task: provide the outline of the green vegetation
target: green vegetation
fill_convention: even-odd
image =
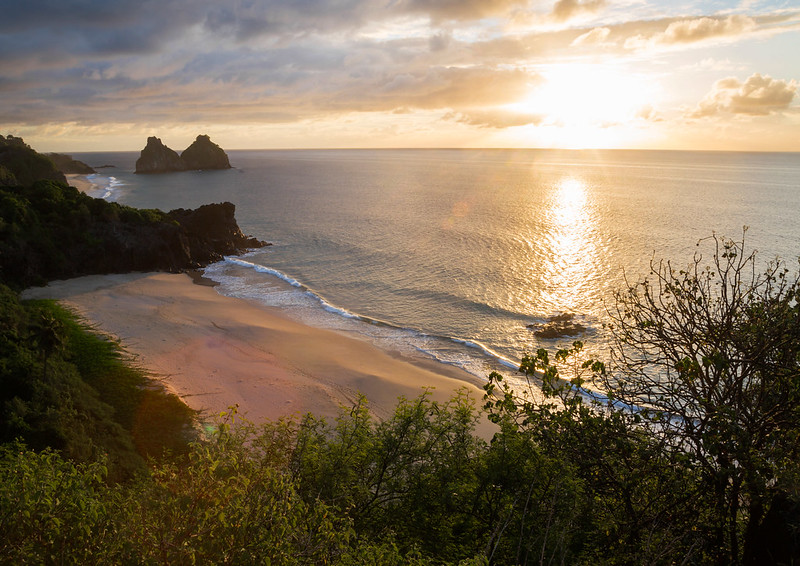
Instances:
[[[146,470],[145,459],[160,456],[166,451],[178,454],[185,452],[192,435],[193,416],[191,411],[174,396],[169,395],[145,374],[125,359],[118,345],[90,332],[73,314],[52,301],[30,301],[23,304],[9,288],[0,285],[0,426],[0,442],[7,443],[20,439],[34,450],[53,449],[63,456],[77,462],[93,462],[103,458],[111,481],[127,479]]]
[[[62,183],[66,183],[66,178],[58,169],[52,159],[33,150],[20,138],[10,135],[0,136],[0,185],[13,186],[17,185],[28,186],[38,180],[50,180]]]
[[[173,227],[177,225],[166,213],[156,210],[142,210],[90,197],[69,186],[51,181],[37,181],[28,187],[0,187],[0,276],[6,284],[17,289],[45,283],[49,280],[80,275],[87,269],[91,272],[112,272],[121,268],[134,269],[140,264],[144,267],[149,255],[156,255],[159,235],[164,236],[163,226]],[[144,244],[149,244],[152,249],[144,249]]]
[[[392,418],[376,422],[362,398],[331,424],[313,417],[254,425],[228,413],[181,453],[181,442],[142,449],[136,418],[145,393],[113,345],[84,332],[72,317],[48,301],[20,304],[11,292],[2,293],[2,376],[4,395],[4,447],[0,452],[0,562],[135,564],[213,563],[256,564],[789,564],[800,560],[800,478],[798,396],[800,381],[800,283],[778,263],[757,274],[755,257],[744,253],[744,244],[714,239],[717,249],[707,269],[700,258],[687,270],[674,272],[668,264],[654,264],[650,278],[619,294],[612,314],[616,353],[608,363],[583,359],[580,341],[552,356],[545,349],[523,358],[520,368],[528,388],[510,387],[506,378],[493,372],[487,385],[484,410],[499,428],[490,443],[474,436],[474,427],[481,414],[463,391],[446,403],[433,402],[427,392],[414,400],[401,399]],[[122,454],[156,455],[165,447],[181,457],[152,459],[136,473],[120,473]],[[180,439],[185,429],[161,423],[155,426]],[[115,426],[88,425],[91,420],[108,416]],[[73,437],[92,438],[83,452]]]

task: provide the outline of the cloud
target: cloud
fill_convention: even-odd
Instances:
[[[632,73],[644,58],[633,57],[623,46],[627,38],[638,38],[643,45],[667,49],[697,45],[719,38],[766,37],[798,28],[800,16],[788,10],[760,15],[654,19],[654,9],[640,2],[613,3],[606,0],[264,0],[82,0],[29,0],[6,3],[0,23],[0,122],[8,124],[75,124],[86,129],[102,123],[150,124],[270,124],[292,122],[301,130],[306,121],[345,120],[392,120],[393,113],[408,112],[403,121],[437,120],[446,113],[452,129],[455,123],[495,129],[542,123],[541,116],[516,103],[530,99],[540,79],[536,72],[582,63],[587,56],[593,65],[622,54]],[[739,88],[722,90],[704,102],[703,111],[741,113],[779,112],[780,103],[757,105]],[[731,57],[734,61],[716,76],[740,73],[737,54],[713,52],[696,57]],[[603,20],[579,27],[574,22],[603,10]],[[637,115],[640,121],[658,119],[652,108]],[[587,96],[597,89],[591,81],[583,81]],[[569,89],[554,96],[575,96]]]
[[[692,44],[720,38],[732,38],[750,33],[757,29],[758,25],[754,18],[736,14],[724,18],[718,17],[707,17],[679,20],[670,22],[664,30],[649,36],[638,34],[627,39],[624,46],[628,49],[638,49],[655,46],[666,46]]]
[[[335,2],[323,0],[263,0],[256,2],[249,0],[227,0],[220,2],[209,0],[197,0],[206,3],[204,27],[213,33],[231,36],[242,42],[265,36],[286,37],[316,33],[328,33],[357,29],[369,20],[377,17],[381,10],[380,4],[375,0],[342,0]]]
[[[606,27],[601,27],[599,28],[594,28],[589,31],[584,33],[573,40],[570,46],[595,45],[605,44],[611,32],[610,28]]]
[[[226,0],[222,3],[211,0],[197,0],[209,4],[204,26],[212,32],[232,35],[239,41],[245,41],[262,36],[276,36],[285,37],[299,34],[320,33],[354,30],[368,24],[412,17],[425,17],[434,22],[451,21],[466,22],[508,14],[527,5],[529,0],[397,0],[390,2],[378,0],[340,0],[333,2],[326,0],[263,0],[256,2],[249,0]]]
[[[733,15],[723,19],[705,17],[697,19],[679,21],[671,23],[659,39],[662,43],[691,43],[721,36],[735,36],[752,30],[756,27],[756,23],[752,18],[742,15]]]
[[[588,14],[597,12],[606,5],[605,0],[558,0],[554,6],[551,15],[553,19],[559,22],[564,22],[580,15]]]
[[[56,49],[77,55],[139,53],[151,52],[162,46],[179,33],[202,21],[202,11],[191,10],[185,3],[151,0],[119,0],[115,1],[95,0],[85,0],[81,2],[65,2],[42,0],[27,0],[23,2],[6,3],[3,8],[3,16],[0,20],[0,35],[13,40],[3,47],[11,47],[20,40],[27,49]]]
[[[647,122],[659,122],[664,120],[659,113],[655,109],[652,105],[647,104],[638,108],[635,114],[635,118]]]
[[[492,128],[501,129],[531,125],[539,125],[545,121],[545,116],[536,114],[514,112],[505,110],[487,110],[481,111],[452,112],[445,115],[444,119],[482,128]]]
[[[722,113],[740,114],[756,116],[761,116],[779,112],[788,109],[794,99],[798,86],[796,81],[777,80],[757,73],[747,78],[744,83],[733,77],[723,79],[716,82],[712,89],[688,116],[694,118],[700,118],[712,116]]]

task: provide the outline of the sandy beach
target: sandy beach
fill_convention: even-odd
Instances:
[[[100,275],[53,282],[46,287],[25,290],[23,298],[56,298],[73,308],[101,331],[117,337],[141,365],[158,376],[191,407],[211,416],[237,404],[241,413],[254,422],[310,412],[332,420],[342,406],[351,406],[360,391],[368,398],[373,415],[381,419],[390,416],[399,397],[415,398],[427,387],[433,389],[433,398],[444,401],[456,390],[465,386],[479,405],[483,392],[477,379],[462,370],[432,361],[403,359],[359,339],[293,322],[278,311],[245,300],[220,296],[212,286],[194,283],[188,274],[148,273],[144,274]],[[491,436],[491,425],[487,422],[480,426],[480,436]]]
[[[76,188],[80,191],[86,193],[87,193],[97,188],[88,180],[86,175],[78,174],[66,174],[67,181],[68,185],[72,186]]]

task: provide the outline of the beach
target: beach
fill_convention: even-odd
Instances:
[[[434,400],[445,401],[463,386],[479,405],[483,392],[477,379],[467,372],[435,361],[413,360],[382,350],[365,341],[336,332],[303,325],[283,316],[280,311],[245,300],[223,296],[196,275],[163,273],[138,273],[89,276],[51,283],[46,287],[27,289],[22,298],[54,298],[76,311],[100,332],[116,337],[139,365],[149,371],[192,408],[200,411],[206,419],[237,405],[239,413],[254,422],[310,413],[333,420],[342,407],[351,407],[361,393],[368,399],[372,414],[381,419],[391,415],[401,395],[411,400],[430,387]],[[491,437],[492,425],[482,421],[478,434]]]
[[[69,185],[75,187],[80,191],[85,193],[89,193],[97,188],[94,184],[89,181],[86,175],[80,174],[66,174],[65,176]]]

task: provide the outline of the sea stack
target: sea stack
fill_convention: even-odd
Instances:
[[[224,150],[219,146],[211,141],[209,135],[198,135],[196,140],[180,155],[188,170],[227,169],[231,168],[228,157]]]
[[[136,162],[136,168],[135,173],[160,173],[187,170],[187,166],[178,154],[173,150],[164,145],[159,138],[151,136],[147,140],[147,146],[142,150],[139,158]]]
[[[198,135],[195,141],[180,155],[163,144],[159,138],[149,137],[146,145],[136,163],[136,173],[159,173],[195,170],[231,169],[231,166],[227,155],[221,147],[211,141],[209,135]]]

